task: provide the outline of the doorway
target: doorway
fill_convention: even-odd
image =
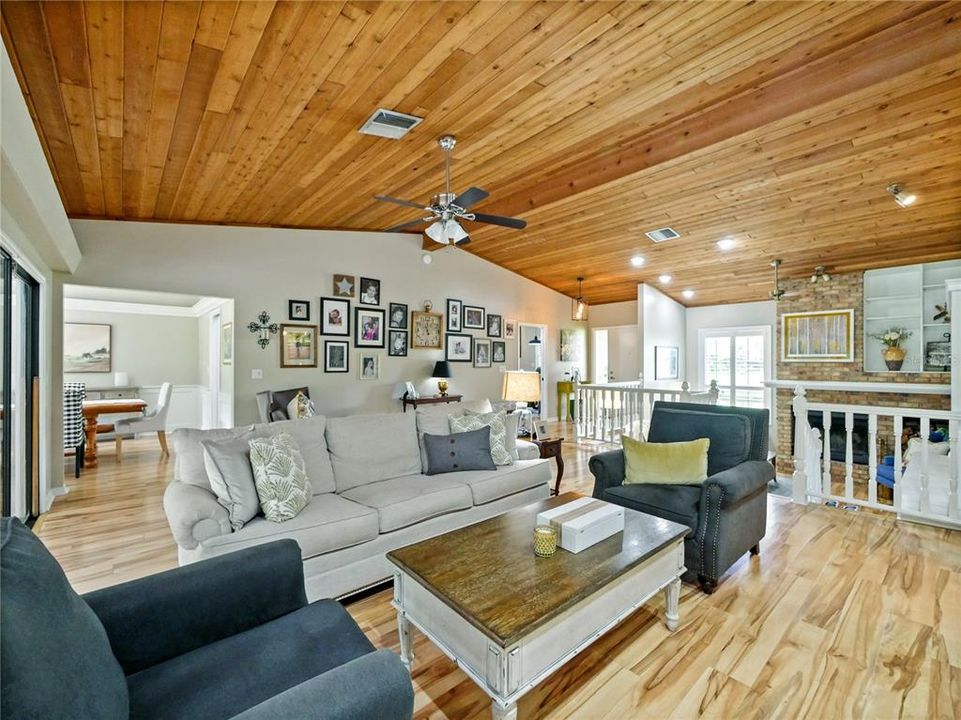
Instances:
[[[547,325],[518,323],[518,350],[519,356],[518,369],[525,371],[535,371],[540,373],[540,392],[541,402],[531,406],[537,416],[546,415],[541,409],[545,407],[546,393],[546,381],[544,365],[546,353]]]
[[[204,427],[220,427],[221,419],[220,397],[221,383],[221,365],[220,361],[222,350],[221,344],[222,340],[222,320],[220,312],[215,312],[210,316],[208,366],[208,383],[209,387],[208,408],[208,420],[204,423]]]
[[[2,317],[0,340],[3,355],[0,383],[0,490],[2,494],[2,515],[17,517],[26,522],[32,521],[39,513],[39,309],[40,287],[38,282],[5,251],[0,250],[0,313]]]
[[[640,376],[640,356],[637,327],[633,325],[593,328],[591,340],[591,378],[596,385],[612,382],[637,381]]]

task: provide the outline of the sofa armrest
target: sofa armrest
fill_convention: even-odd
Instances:
[[[538,447],[535,443],[519,439],[515,441],[519,460],[532,460],[540,458],[540,451]]]
[[[304,682],[235,716],[234,720],[409,720],[413,713],[414,694],[410,677],[399,658],[389,650],[380,650],[360,657]]]
[[[706,495],[712,485],[720,491],[720,499],[722,507],[736,504],[742,500],[753,495],[762,489],[766,489],[767,483],[775,478],[775,470],[771,462],[755,460],[745,462],[709,477],[705,482],[702,497]]]
[[[249,548],[89,593],[83,596],[105,627],[113,651],[127,675],[190,651],[260,625],[307,605],[300,547],[294,540],[281,540]]]
[[[212,537],[228,534],[232,531],[227,510],[217,502],[216,496],[207,489],[194,485],[173,480],[166,488],[163,500],[164,511],[171,531],[178,545],[187,550],[195,549],[201,542]]]
[[[594,489],[592,495],[596,498],[601,498],[605,489],[622,485],[625,477],[625,463],[623,450],[612,450],[592,456],[589,461],[589,468],[595,477]]]

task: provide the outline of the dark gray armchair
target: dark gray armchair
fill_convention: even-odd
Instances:
[[[0,609],[0,713],[4,718],[205,719],[410,720],[414,708],[411,680],[398,656],[388,650],[376,651],[343,607],[330,599],[308,605],[304,591],[302,555],[296,542],[287,540],[269,543],[80,596],[73,591],[60,567],[36,536],[18,520],[0,520],[0,584],[4,596]]]
[[[747,551],[758,554],[760,541],[765,535],[767,511],[766,484],[775,477],[774,467],[767,460],[769,414],[767,410],[685,403],[657,402],[653,407],[648,442],[681,442],[707,437],[711,440],[708,456],[708,479],[701,485],[624,484],[625,464],[622,449],[592,456],[588,465],[595,478],[593,496],[626,507],[688,525],[692,531],[685,540],[686,580],[697,579],[705,593],[713,592],[722,574]]]
[[[302,387],[276,391],[263,391],[256,394],[259,418],[262,423],[267,423],[286,420],[290,419],[287,410],[289,404],[299,393],[303,393],[308,399],[310,396],[308,387]]]

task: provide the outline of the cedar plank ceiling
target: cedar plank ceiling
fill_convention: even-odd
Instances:
[[[961,257],[961,3],[923,2],[588,2],[350,2],[2,2],[3,34],[69,216],[323,228],[380,229],[417,216],[407,209],[373,202],[375,192],[424,201],[441,187],[443,162],[435,138],[448,131],[456,135],[454,190],[477,184],[492,193],[476,210],[521,216],[530,223],[524,232],[474,225],[469,251],[571,296],[582,273],[586,299],[595,304],[636,298],[636,284],[672,272],[671,295],[693,287],[695,305],[765,299],[770,286],[770,258],[784,259],[784,276],[806,276],[819,263],[836,272]],[[400,142],[360,135],[358,127],[379,105],[426,118]],[[920,196],[916,206],[901,210],[884,191],[895,180]],[[667,225],[682,233],[677,240],[655,247],[642,232]],[[720,253],[714,243],[727,235],[738,241],[735,251]],[[635,252],[648,260],[639,270],[628,263]]]

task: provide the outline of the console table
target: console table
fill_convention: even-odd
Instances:
[[[439,404],[458,402],[462,401],[462,395],[449,395],[445,396],[435,396],[412,398],[406,396],[402,398],[403,408],[405,413],[409,406],[416,409],[418,405]]]
[[[575,420],[570,411],[570,403],[572,399],[576,399],[576,389],[574,381],[557,381],[558,404],[558,420],[562,422]]]

